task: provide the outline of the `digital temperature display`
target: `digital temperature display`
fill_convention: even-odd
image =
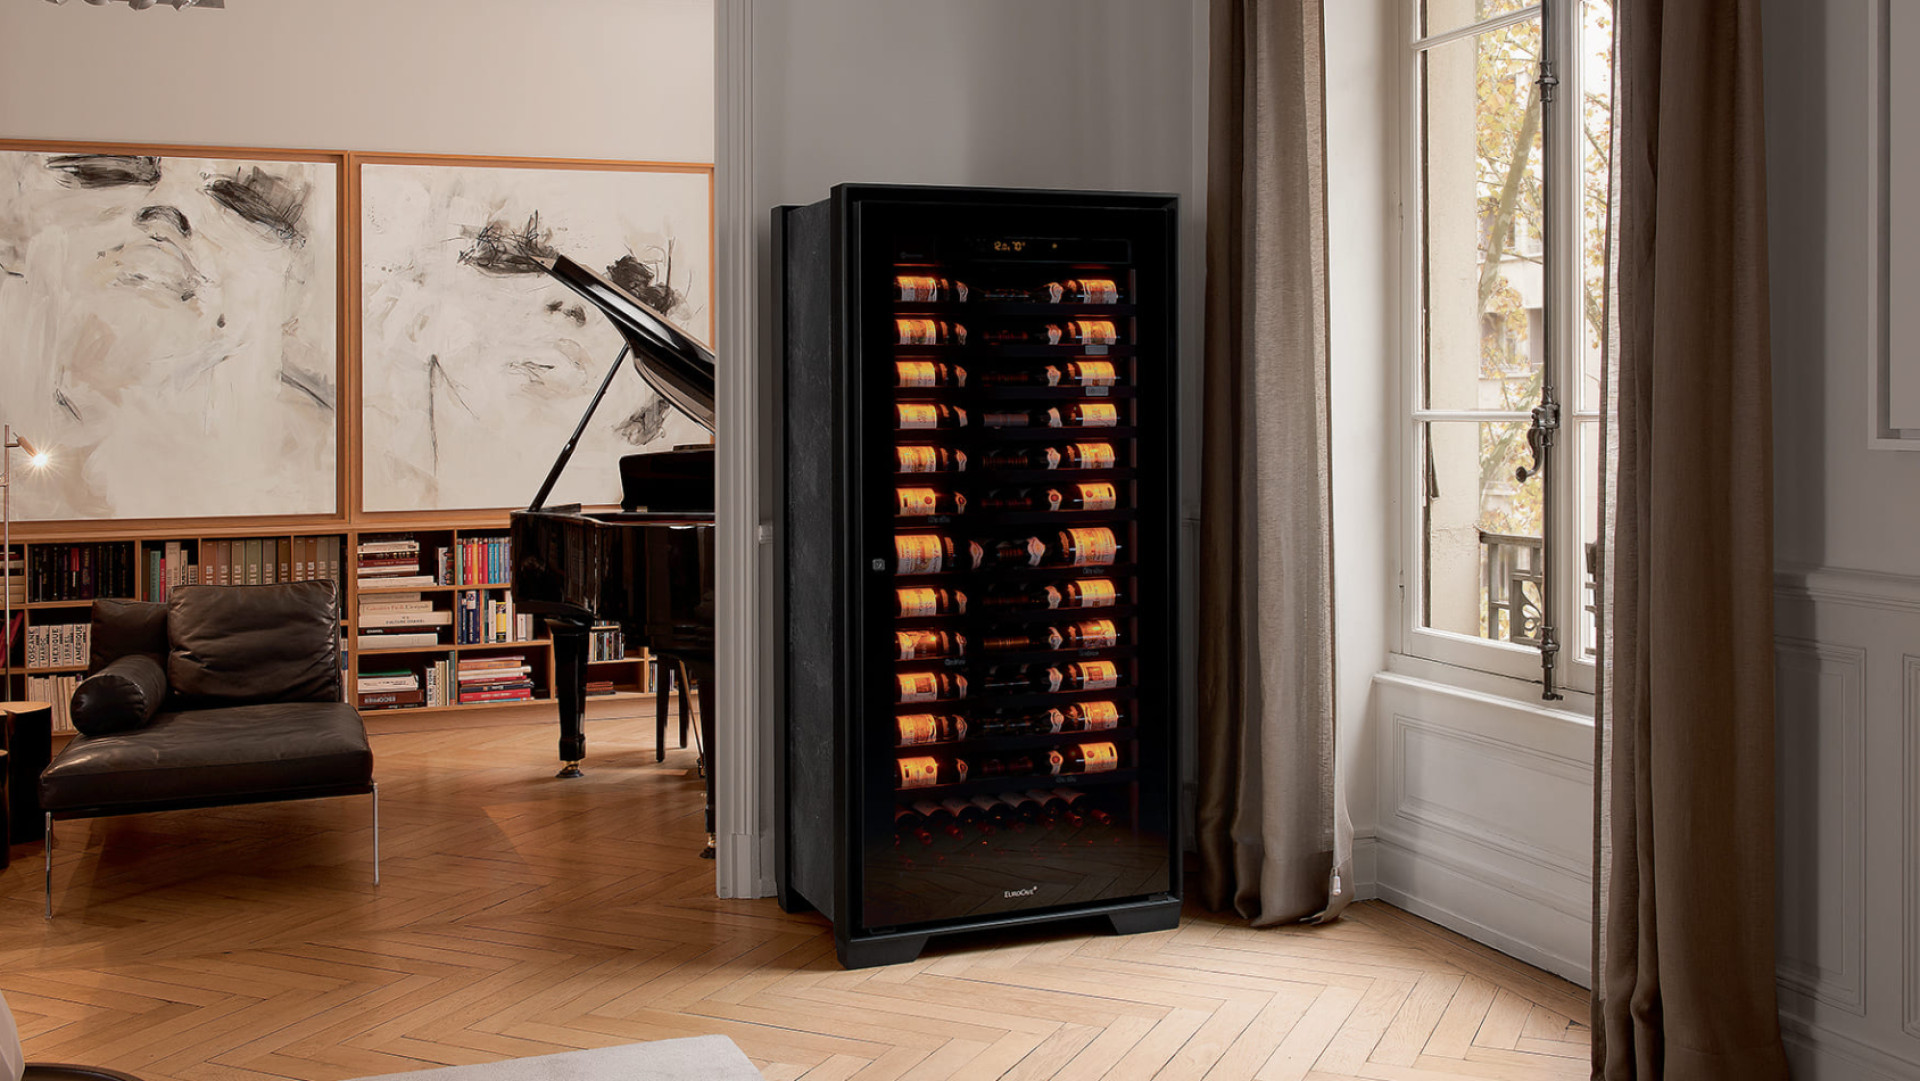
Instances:
[[[1079,263],[1108,263],[1125,262],[1131,260],[1130,245],[1125,239],[1105,238],[991,237],[977,240],[973,245],[975,257]]]

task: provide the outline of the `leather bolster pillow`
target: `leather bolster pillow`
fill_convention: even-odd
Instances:
[[[79,684],[72,698],[71,718],[76,729],[85,736],[97,736],[138,729],[146,725],[159,710],[167,691],[167,672],[158,655],[131,654],[115,660]]]

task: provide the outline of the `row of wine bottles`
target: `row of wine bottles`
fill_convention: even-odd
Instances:
[[[897,701],[903,703],[962,700],[972,693],[1054,693],[1112,689],[1120,685],[1121,673],[1118,662],[1110,660],[1084,660],[1061,665],[1022,664],[996,665],[974,678],[963,672],[939,671],[896,673]]]
[[[1014,585],[995,586],[976,599],[977,611],[1000,611],[1024,608],[1068,609],[1113,607],[1121,596],[1114,579],[1088,578],[1038,586]],[[963,590],[940,587],[906,587],[896,589],[897,615],[909,618],[967,614],[970,596]]]
[[[897,275],[894,280],[895,299],[900,302],[915,303],[1019,302],[1040,303],[1116,304],[1121,302],[1121,291],[1117,280],[1106,278],[1069,279],[1033,287],[1003,285],[972,289],[964,281],[931,275]]]
[[[975,385],[990,387],[1109,387],[1120,385],[1118,368],[1112,361],[1083,359],[1077,361],[1027,365],[979,372]],[[904,388],[963,388],[968,386],[970,372],[963,365],[927,360],[896,360],[896,386]]]
[[[942,800],[921,799],[895,807],[894,823],[896,830],[914,837],[923,844],[932,844],[936,834],[965,839],[970,833],[990,833],[993,827],[1011,829],[1016,822],[1051,829],[1062,826],[1078,828],[1090,821],[1105,826],[1114,822],[1112,814],[1096,806],[1092,796],[1072,788],[1047,789],[1035,788],[962,799],[953,796]]]
[[[1034,328],[997,327],[979,334],[974,340],[994,345],[1116,345],[1121,341],[1117,323],[1110,319],[1087,319],[1045,324]],[[969,330],[964,324],[954,321],[921,317],[897,317],[896,322],[896,345],[917,346],[963,346],[969,344]]]
[[[996,428],[1116,428],[1120,422],[1120,405],[1112,402],[1074,402],[1042,408],[977,410],[971,418],[966,407],[926,402],[902,402],[895,405],[897,429],[902,430],[931,430],[973,427]]]
[[[987,452],[979,457],[984,468],[1042,470],[1083,469],[1090,470],[1115,468],[1117,461],[1116,449],[1110,442],[1084,442],[1042,447],[1003,447]],[[966,472],[972,459],[966,450],[955,448],[915,445],[896,446],[897,473]]]
[[[1113,620],[1082,620],[1056,626],[1036,626],[981,636],[979,647],[990,653],[1019,653],[1049,649],[1107,649],[1119,644],[1119,625]],[[955,630],[901,630],[894,633],[900,661],[927,661],[941,657],[966,657],[967,638]],[[910,611],[902,611],[902,616],[910,616]]]
[[[985,635],[979,641],[985,652],[1007,652],[1085,650],[1109,648],[1120,644],[1121,634],[1114,620],[1103,619]],[[904,661],[967,657],[969,641],[964,633],[947,630],[896,631],[896,658]]]
[[[1037,535],[988,543],[977,540],[962,543],[943,534],[902,534],[896,536],[896,574],[905,575],[938,573],[991,566],[1062,567],[1112,566],[1122,546],[1111,527],[1095,526],[1061,530],[1049,537]]]
[[[1127,716],[1119,703],[1112,701],[1090,701],[1037,710],[968,715],[949,713],[911,713],[899,715],[896,720],[898,746],[961,742],[968,740],[1110,730],[1119,727]]]
[[[998,777],[1053,776],[1116,771],[1120,759],[1118,745],[1112,742],[1074,744],[1033,753],[968,759],[952,755],[921,755],[897,759],[897,787],[901,789],[924,788]]]
[[[982,510],[1007,511],[1109,511],[1117,508],[1119,502],[1118,487],[1110,482],[1094,482],[1045,487],[1005,487],[992,489],[976,501],[969,501],[964,492],[926,487],[901,487],[896,489],[896,516],[907,517],[965,514],[971,504]]]

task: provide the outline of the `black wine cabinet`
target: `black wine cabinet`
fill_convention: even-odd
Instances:
[[[780,900],[790,911],[813,907],[832,919],[841,963],[855,967],[913,959],[931,936],[997,926],[1102,916],[1118,933],[1172,927],[1179,912],[1177,564],[1177,199],[1169,195],[841,184],[822,202],[774,211],[778,355],[784,363],[785,712],[780,750]]]

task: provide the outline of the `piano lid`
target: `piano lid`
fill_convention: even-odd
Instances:
[[[594,304],[616,327],[630,347],[634,368],[667,401],[709,431],[715,430],[715,356],[708,348],[675,327],[659,312],[593,271],[561,255],[542,261],[548,273]]]

